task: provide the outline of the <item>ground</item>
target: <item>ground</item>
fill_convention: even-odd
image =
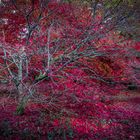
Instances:
[[[25,139],[44,139],[53,140],[72,139],[77,140],[81,139],[85,140],[88,139],[93,140],[91,139],[104,140],[102,139],[111,140],[116,140],[120,139],[125,140],[138,140],[140,137],[139,131],[140,127],[140,97],[139,92],[135,91],[128,92],[128,95],[120,94],[117,96],[105,96],[106,101],[102,103],[103,102],[91,103],[80,103],[73,106],[67,106],[60,111],[56,110],[49,111],[44,109],[39,105],[31,101],[30,100],[23,115],[19,116],[15,114],[17,102],[17,97],[16,92],[10,93],[3,91],[3,94],[1,91],[0,106],[0,125],[1,129],[0,131],[1,135],[1,139],[18,139],[16,140]]]

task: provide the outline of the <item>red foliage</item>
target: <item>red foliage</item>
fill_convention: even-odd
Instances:
[[[135,130],[134,125],[139,122],[138,115],[134,109],[129,110],[121,109],[121,107],[126,105],[114,106],[112,104],[112,100],[108,99],[106,95],[116,95],[126,88],[127,83],[132,82],[139,86],[140,82],[138,73],[135,68],[140,64],[139,58],[140,57],[134,54],[139,53],[139,43],[136,43],[131,40],[128,40],[121,42],[122,37],[112,31],[104,37],[90,40],[85,43],[77,52],[80,57],[80,52],[85,51],[89,45],[98,53],[106,54],[104,55],[91,58],[85,56],[80,58],[76,61],[72,62],[65,66],[65,63],[70,60],[69,55],[65,55],[65,50],[68,49],[68,54],[77,48],[76,43],[72,41],[75,40],[81,42],[85,37],[84,31],[92,25],[91,19],[92,20],[90,11],[84,7],[80,8],[73,5],[52,3],[48,5],[48,9],[44,9],[43,16],[47,16],[50,11],[54,11],[47,19],[42,17],[37,26],[40,30],[34,29],[29,39],[29,44],[26,44],[26,38],[28,33],[26,25],[26,19],[23,12],[20,12],[24,10],[24,3],[19,3],[20,10],[15,9],[12,5],[4,6],[2,12],[2,17],[3,23],[0,27],[2,29],[1,44],[12,54],[19,53],[20,47],[25,46],[26,50],[25,51],[29,60],[29,76],[24,78],[23,82],[30,87],[33,87],[36,94],[31,97],[31,101],[26,105],[27,107],[23,116],[17,116],[12,112],[15,112],[17,104],[19,104],[12,99],[8,98],[10,104],[0,99],[2,105],[0,107],[1,111],[0,122],[6,121],[9,123],[7,127],[12,129],[12,133],[16,135],[18,132],[22,137],[22,133],[30,133],[43,136],[50,133],[49,132],[58,134],[60,129],[62,129],[68,133],[70,128],[75,132],[73,139],[88,138],[100,139],[104,138],[111,139],[115,139],[119,138],[124,139],[134,139],[138,137],[137,129]],[[45,73],[46,64],[49,57],[45,51],[45,46],[48,42],[48,36],[47,32],[50,27],[52,22],[54,24],[51,31],[50,38],[50,42],[49,46],[51,51],[57,50],[56,52],[52,53],[53,61],[47,76],[42,82],[37,83],[36,78]],[[36,2],[35,6],[35,10],[32,14],[30,20],[31,25],[35,24],[37,18],[40,12],[38,9],[38,5]],[[102,27],[99,24],[101,17],[97,17],[95,27],[90,30],[98,31]],[[17,67],[9,61],[11,71],[17,73]],[[0,73],[1,76],[7,75],[7,68],[5,68],[4,72]],[[3,64],[3,53],[1,53],[0,63]],[[0,127],[3,129],[1,133],[5,132],[3,123]],[[99,33],[104,35],[107,29]],[[127,133],[129,127],[131,128],[132,132]],[[8,52],[8,58],[12,60],[11,56]],[[124,121],[127,120],[128,124],[119,121]],[[60,46],[58,50],[54,47]],[[58,41],[59,39],[63,41],[62,43]],[[67,124],[67,119],[69,119],[69,124]],[[122,93],[123,94],[127,94],[127,91]],[[116,136],[120,133],[121,136]],[[131,122],[132,126],[128,123]],[[132,50],[135,53],[131,53]]]

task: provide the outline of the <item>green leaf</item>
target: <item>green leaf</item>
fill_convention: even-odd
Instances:
[[[25,105],[21,104],[17,107],[16,111],[16,115],[23,115],[24,113],[24,106]]]
[[[43,79],[48,78],[49,77],[45,74],[40,73],[38,77],[37,75],[35,78],[36,81],[39,81]]]

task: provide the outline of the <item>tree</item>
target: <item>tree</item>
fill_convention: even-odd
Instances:
[[[51,2],[47,0],[36,1],[32,0],[24,1],[19,1],[11,0],[13,1],[3,2],[1,13],[3,23],[0,28],[2,29],[1,46],[1,54],[2,62],[1,71],[8,73],[8,80],[13,82],[17,88],[19,95],[19,105],[17,108],[17,113],[21,115],[24,111],[24,108],[29,98],[33,98],[35,101],[39,102],[44,106],[46,104],[54,109],[64,106],[65,104],[61,102],[67,99],[70,104],[86,101],[92,102],[97,99],[95,95],[99,95],[98,101],[102,99],[102,94],[115,94],[120,88],[124,88],[131,83],[126,81],[134,80],[134,83],[139,84],[139,80],[132,77],[128,79],[128,75],[132,71],[132,67],[138,68],[131,66],[127,63],[131,57],[128,53],[132,47],[133,41],[126,40],[126,38],[121,36],[119,30],[126,26],[127,21],[135,12],[132,6],[127,4],[128,1],[123,1],[113,0],[112,2],[108,1],[92,1],[87,4],[81,4],[79,0],[76,4],[71,1],[69,4],[62,1],[58,2]]]

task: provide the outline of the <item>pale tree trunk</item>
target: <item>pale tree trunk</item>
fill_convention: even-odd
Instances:
[[[22,115],[24,113],[24,109],[27,101],[26,100],[28,99],[24,98],[23,82],[23,66],[25,59],[26,53],[24,52],[24,48],[21,48],[21,50],[19,52],[18,68],[18,75],[17,79],[19,84],[18,85],[18,89],[17,87],[18,91],[18,95],[19,93],[18,98],[19,96],[18,100],[19,104],[17,108],[17,112],[15,112],[19,115]]]
[[[23,89],[22,80],[23,76],[22,73],[23,75],[22,64],[22,60],[23,62],[22,58],[22,56],[19,61],[18,74],[18,79],[19,83],[18,87],[19,101],[20,103],[22,100],[23,93]]]

